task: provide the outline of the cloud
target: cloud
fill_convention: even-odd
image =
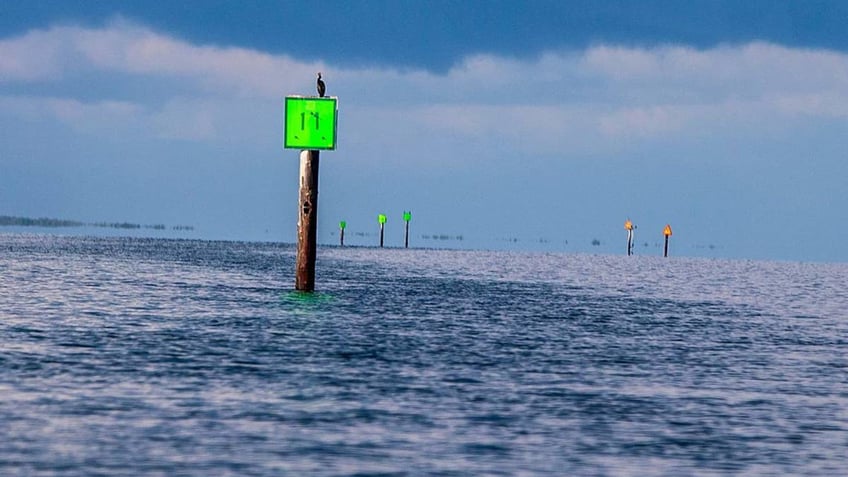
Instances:
[[[156,136],[209,142],[228,129],[226,104],[275,105],[289,92],[311,93],[315,71],[326,71],[330,93],[340,96],[345,119],[344,132],[353,143],[368,141],[381,133],[375,117],[405,140],[431,141],[441,137],[464,137],[471,145],[495,136],[517,149],[549,153],[608,148],[609,140],[650,141],[700,135],[713,130],[727,130],[729,122],[754,131],[764,122],[843,118],[848,112],[848,56],[838,52],[792,48],[760,42],[701,50],[683,46],[646,48],[600,45],[577,51],[551,51],[539,57],[525,60],[488,55],[470,56],[443,75],[426,71],[346,67],[342,68],[244,48],[198,45],[118,19],[105,28],[55,27],[0,40],[0,86],[14,84],[16,91],[26,91],[26,84],[54,84],[52,97],[40,98],[33,92],[18,96],[14,110],[26,115],[40,110],[85,131],[84,123],[103,124],[103,119],[132,115],[150,123],[143,129]],[[156,93],[157,101],[103,97],[73,89],[71,78],[110,78],[116,82],[134,78]],[[263,116],[254,120],[277,123],[280,118]],[[397,132],[410,127],[416,134]]]
[[[24,97],[6,96],[0,98],[0,109],[6,114],[14,115],[28,121],[55,120],[81,132],[99,131],[116,128],[120,123],[128,126],[143,123],[139,119],[144,117],[147,113],[141,106],[127,102],[106,100],[90,102],[85,102],[75,99],[48,97]]]
[[[848,118],[848,93],[829,91],[830,92],[790,95],[782,95],[774,100],[779,110],[788,115],[794,116],[799,115],[804,115],[816,117]]]
[[[605,135],[612,136],[633,135],[642,136],[669,133],[683,129],[692,113],[685,108],[677,108],[669,106],[653,106],[655,107],[623,109],[601,116],[597,121],[600,129]]]
[[[116,21],[109,27],[101,29],[88,29],[77,27],[58,27],[30,32],[20,37],[0,41],[0,82],[21,81],[58,81],[69,71],[81,69],[100,74],[118,73],[166,78],[181,78],[194,82],[208,92],[264,97],[277,96],[294,87],[294,83],[304,76],[311,77],[324,65],[317,63],[303,63],[284,56],[277,56],[242,48],[224,48],[194,45],[124,21]]]
[[[730,99],[751,99],[805,92],[832,91],[845,91],[848,87],[848,58],[844,53],[793,48],[759,42],[734,46],[724,46],[703,50],[680,46],[671,46],[648,49],[602,46],[590,48],[583,57],[583,70],[604,82],[609,89],[622,91],[628,100],[690,102],[714,102]]]
[[[93,66],[107,70],[135,74],[183,78],[196,81],[210,91],[217,91],[252,97],[269,97],[278,96],[289,87],[293,86],[294,78],[311,77],[322,65],[300,63],[284,56],[276,56],[242,48],[222,48],[206,46],[197,46],[138,27],[129,26],[124,28],[116,27],[106,30],[76,31],[73,36],[76,47]]]
[[[4,40],[0,40],[0,82],[17,81],[30,81],[55,77],[61,70],[63,65],[61,60],[62,38],[53,31],[32,31],[22,36]]]

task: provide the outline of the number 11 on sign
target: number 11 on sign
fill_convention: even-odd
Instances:
[[[334,150],[336,146],[337,99],[332,97],[324,98],[290,96],[285,98],[285,148],[290,148],[304,150]]]

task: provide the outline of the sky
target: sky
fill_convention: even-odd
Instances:
[[[321,154],[318,237],[321,244],[337,243],[339,220],[347,221],[346,243],[371,246],[378,242],[378,213],[387,214],[386,245],[403,246],[403,211],[411,210],[411,246],[625,254],[627,218],[636,224],[636,254],[660,255],[663,227],[672,225],[671,256],[847,262],[848,146],[848,1],[431,1],[172,1],[34,1],[0,3],[0,215],[195,226],[190,238],[295,242],[299,151],[283,148],[283,97],[314,94],[316,72],[323,72],[328,94],[339,98],[338,148]]]

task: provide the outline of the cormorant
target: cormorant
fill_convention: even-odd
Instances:
[[[318,72],[317,83],[317,90],[319,97],[324,97],[325,95],[326,87],[324,82],[322,78],[321,72]]]

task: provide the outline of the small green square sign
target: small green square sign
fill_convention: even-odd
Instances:
[[[334,150],[336,146],[337,98],[325,98],[290,96],[285,98],[285,148],[290,148],[306,150]]]

